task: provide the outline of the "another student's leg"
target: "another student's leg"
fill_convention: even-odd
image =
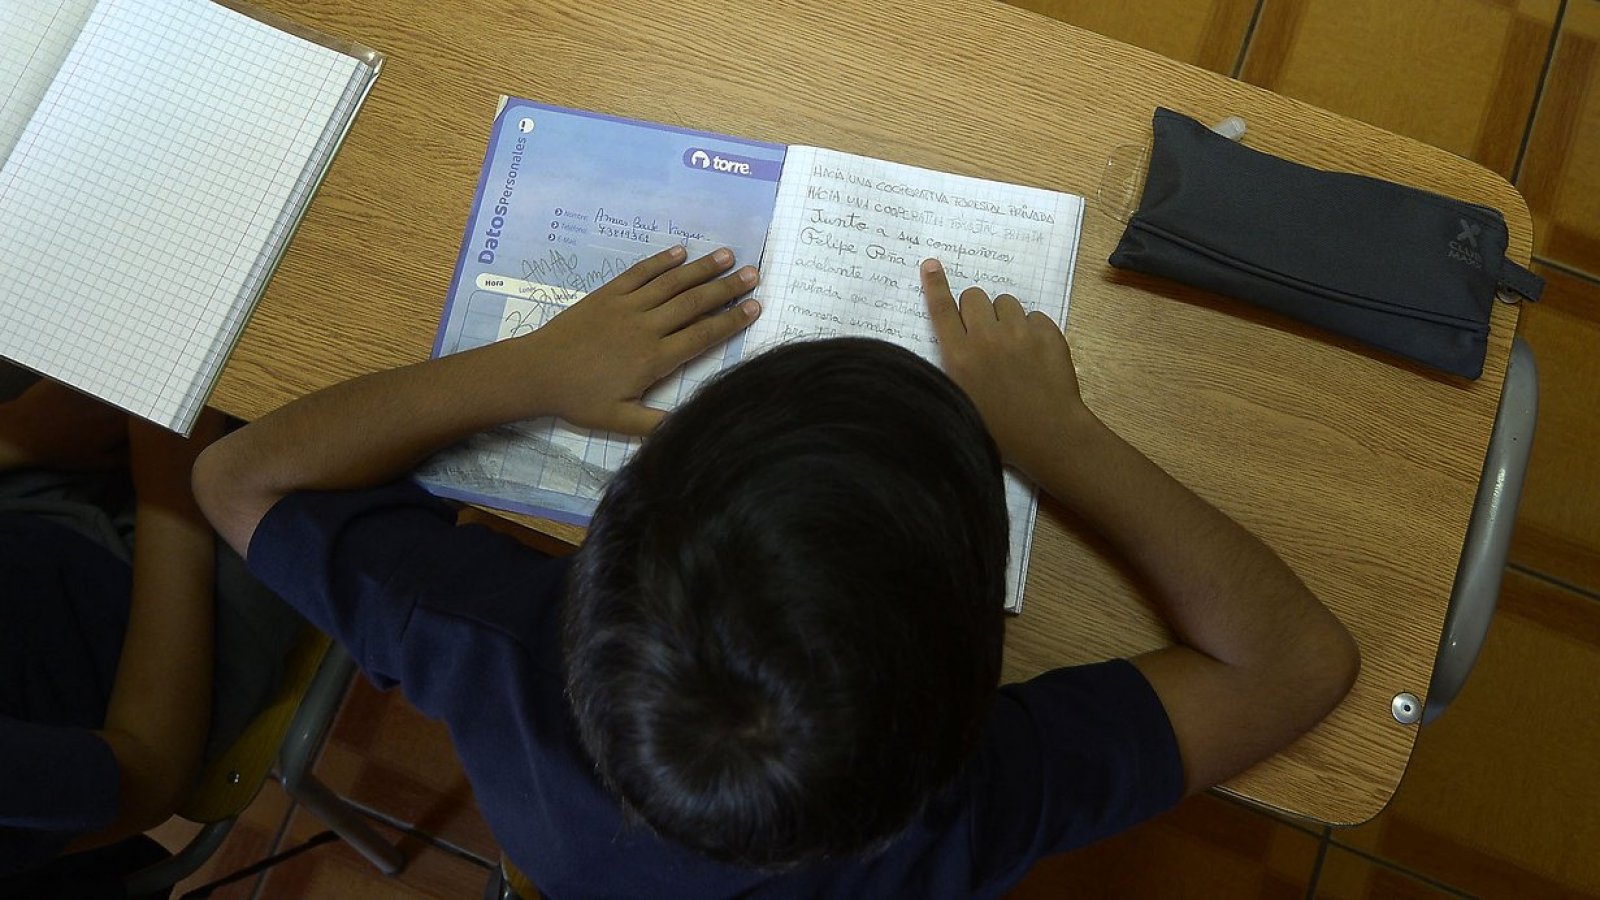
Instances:
[[[34,467],[66,471],[94,471],[114,467],[123,460],[126,441],[126,414],[100,401],[45,378],[40,378],[15,397],[0,403],[0,471]]]

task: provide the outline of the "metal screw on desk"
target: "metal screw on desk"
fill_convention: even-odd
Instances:
[[[1402,692],[1395,695],[1392,701],[1391,710],[1394,717],[1399,723],[1407,725],[1414,724],[1420,720],[1422,712],[1422,704],[1416,696],[1408,692]]]

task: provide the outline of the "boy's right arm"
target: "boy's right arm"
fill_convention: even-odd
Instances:
[[[279,499],[296,491],[360,489],[398,479],[426,456],[476,432],[511,421],[552,414],[582,427],[638,435],[648,432],[663,414],[639,401],[645,390],[698,354],[751,324],[760,308],[752,299],[724,309],[730,301],[754,288],[758,273],[749,266],[723,277],[734,261],[727,248],[687,264],[682,247],[674,247],[641,261],[530,334],[439,359],[366,375],[307,395],[218,441],[201,456],[194,469],[194,493],[214,528],[243,557],[257,526]]]
[[[1026,314],[1016,299],[1003,294],[992,302],[976,287],[963,293],[958,306],[941,267],[931,260],[923,266],[923,287],[946,369],[974,401],[1005,457],[1102,534],[1155,588],[1155,602],[1179,643],[1133,659],[1160,697],[1177,736],[1189,794],[1228,779],[1288,745],[1331,711],[1350,689],[1359,668],[1359,652],[1349,632],[1269,547],[1174,479],[1108,428],[1082,403],[1067,341],[1053,322],[1041,313]]]

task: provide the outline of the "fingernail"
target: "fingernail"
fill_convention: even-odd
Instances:
[[[731,263],[733,259],[733,255],[731,250],[727,248],[720,248],[712,254],[714,261],[721,265],[727,265]]]
[[[929,258],[922,261],[921,267],[922,272],[929,274],[936,274],[943,270],[939,261],[934,258]]]
[[[738,277],[741,282],[747,285],[754,285],[757,280],[757,271],[752,267],[745,267],[739,271]]]
[[[760,303],[752,299],[743,302],[739,305],[749,319],[754,319],[759,315],[761,308]]]
[[[680,244],[676,244],[668,249],[669,258],[676,259],[681,259],[685,257],[687,252],[685,247]]]

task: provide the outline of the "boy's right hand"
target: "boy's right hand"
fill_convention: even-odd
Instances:
[[[945,370],[971,398],[1007,461],[1036,478],[1083,430],[1099,422],[1082,402],[1069,346],[1060,328],[1043,312],[1025,312],[1017,298],[1003,293],[992,301],[978,286],[965,289],[957,303],[942,266],[936,259],[926,259],[921,266],[922,287]]]
[[[634,265],[519,341],[538,350],[523,356],[539,368],[521,382],[539,385],[544,392],[537,400],[540,414],[554,414],[577,426],[638,435],[647,434],[665,414],[642,403],[640,398],[651,386],[709,348],[724,341],[753,322],[761,309],[755,300],[729,304],[759,283],[757,269],[748,265],[724,276],[735,260],[728,247],[688,263],[682,246],[674,246]]]

